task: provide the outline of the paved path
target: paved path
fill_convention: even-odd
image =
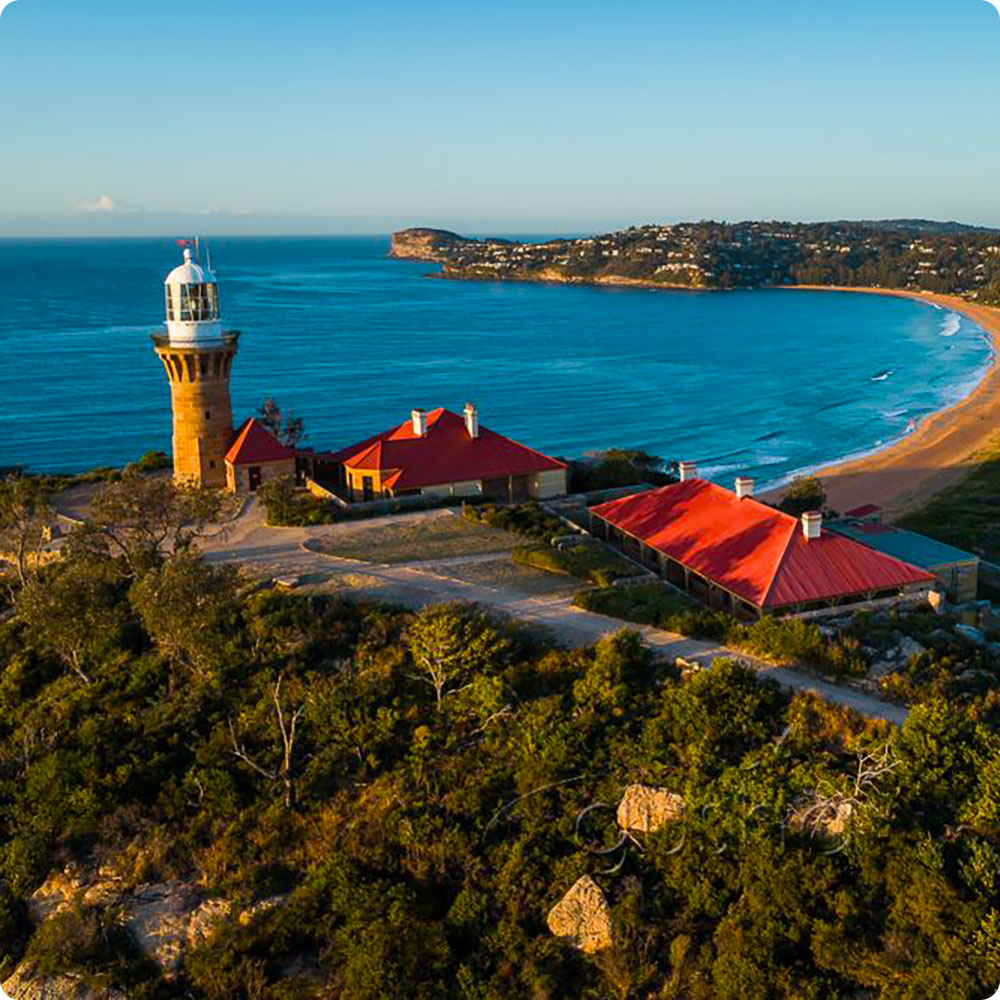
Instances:
[[[405,564],[377,564],[331,556],[313,550],[308,546],[324,539],[348,537],[351,533],[369,530],[372,522],[344,522],[336,525],[301,528],[272,528],[265,525],[260,508],[254,503],[237,520],[201,544],[210,561],[234,563],[270,576],[298,576],[304,584],[329,589],[347,588],[361,596],[375,598],[413,608],[451,600],[474,601],[521,620],[544,627],[557,639],[571,646],[586,646],[626,625],[622,621],[575,608],[569,594],[530,596],[518,591],[515,585],[464,581],[448,575],[449,568],[474,562],[499,561],[503,555],[456,557]],[[865,715],[901,725],[908,710],[854,690],[834,685],[793,670],[777,667],[710,642],[691,639],[657,629],[639,628],[648,644],[656,652],[670,658],[680,658],[706,667],[719,657],[741,660],[788,689],[816,692],[830,702],[845,705]],[[383,519],[380,523],[442,515],[442,512],[424,512]]]

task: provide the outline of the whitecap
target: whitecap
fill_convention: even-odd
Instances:
[[[887,380],[894,372],[894,370],[884,370],[870,377],[869,381],[880,382]]]
[[[950,312],[943,322],[940,332],[941,337],[952,337],[960,331],[961,327],[961,317],[958,313]]]

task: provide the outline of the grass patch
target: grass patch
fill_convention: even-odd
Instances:
[[[617,579],[641,576],[643,571],[629,561],[595,540],[582,538],[580,543],[560,549],[552,547],[522,547],[515,550],[513,556],[515,563],[554,573],[567,574],[589,582],[600,588],[610,588]]]
[[[376,563],[404,563],[512,551],[518,543],[510,534],[467,520],[453,513],[440,515],[346,530],[342,537],[335,536],[323,540],[322,551],[332,555]]]
[[[906,515],[897,522],[900,526],[983,556],[994,561],[1000,560],[1000,521],[997,517],[997,505],[1000,498],[1000,437],[997,437],[985,448],[973,456],[974,466],[968,476],[935,496],[922,508]]]

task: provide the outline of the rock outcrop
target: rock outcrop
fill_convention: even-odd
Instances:
[[[390,256],[399,259],[415,259],[433,261],[442,261],[447,259],[448,253],[455,250],[464,244],[472,244],[476,242],[449,231],[430,228],[414,228],[397,232],[392,235]]]
[[[40,974],[30,963],[22,963],[11,977],[2,984],[2,991],[12,1000],[127,1000],[125,994],[111,987],[90,986],[82,977],[68,975],[48,976]]]
[[[54,874],[33,894],[28,905],[32,921],[37,924],[78,904],[102,908],[113,906],[120,911],[123,925],[143,954],[158,965],[168,980],[176,977],[180,971],[185,953],[203,943],[221,922],[233,914],[233,904],[226,900],[209,898],[197,887],[177,881],[128,887],[108,872],[88,873],[71,870]],[[280,900],[269,900],[257,905],[261,910],[279,905]],[[251,907],[249,921],[256,911]]]
[[[667,824],[681,818],[686,803],[682,796],[665,789],[639,785],[631,785],[626,788],[617,810],[617,819],[619,827],[625,831],[635,831],[645,833],[655,832]]]
[[[547,923],[552,934],[567,941],[587,955],[609,948],[612,943],[612,924],[610,907],[601,889],[590,877],[585,875],[579,879],[549,913]]]

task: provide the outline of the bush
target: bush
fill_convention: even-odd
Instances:
[[[560,573],[577,577],[602,588],[611,588],[616,580],[641,575],[642,571],[622,557],[593,540],[586,540],[577,545],[561,549],[550,547],[520,547],[512,553],[514,563],[550,572]]]
[[[139,470],[145,473],[164,470],[172,468],[172,459],[167,455],[160,451],[147,451],[138,461],[136,465]]]
[[[271,526],[293,526],[297,527],[335,523],[337,519],[333,506],[305,491],[298,489],[292,477],[282,477],[264,482],[257,491],[256,496],[265,507],[267,524]]]
[[[575,460],[570,463],[570,491],[576,493],[583,493],[646,484],[657,486],[667,485],[675,480],[665,470],[665,460],[638,449],[610,449],[585,459]]]
[[[823,511],[826,505],[826,494],[821,480],[815,477],[799,477],[792,482],[779,503],[779,509],[795,517],[799,517],[808,512],[816,512]]]
[[[547,543],[554,537],[571,533],[560,519],[546,512],[536,503],[532,503],[514,507],[498,507],[493,504],[478,506],[467,504],[463,506],[463,514],[467,519],[518,535],[534,538]]]

